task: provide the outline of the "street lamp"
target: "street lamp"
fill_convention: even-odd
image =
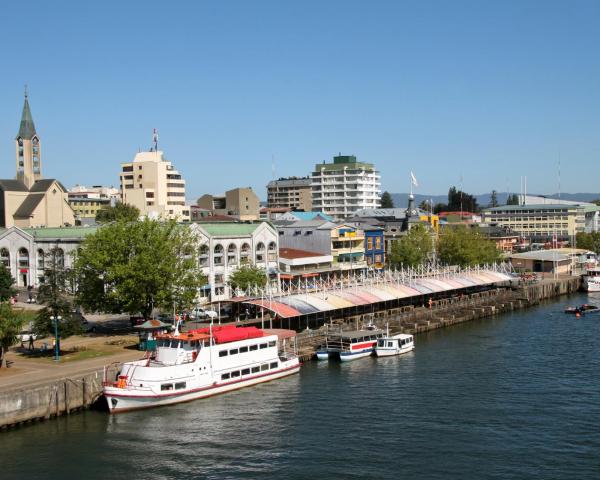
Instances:
[[[60,350],[58,332],[58,324],[62,318],[61,317],[61,316],[56,315],[58,316],[50,316],[50,320],[52,321],[54,327],[55,341],[55,356],[54,360],[59,362],[60,356]]]

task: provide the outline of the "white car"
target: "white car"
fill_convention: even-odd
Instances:
[[[204,319],[202,318],[214,319],[218,318],[218,313],[216,312],[217,311],[200,308],[196,308],[190,312],[190,318],[195,319]]]
[[[29,341],[31,336],[35,341],[37,339],[37,335],[32,332],[26,331],[21,331],[17,336],[18,341],[24,343]]]

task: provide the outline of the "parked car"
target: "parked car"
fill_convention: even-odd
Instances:
[[[28,342],[30,339],[30,337],[33,337],[33,341],[37,339],[37,335],[32,332],[28,331],[22,331],[17,335],[17,339],[22,343]]]
[[[198,307],[194,309],[190,312],[189,317],[193,319],[214,319],[218,318],[218,314],[215,310],[206,309]]]

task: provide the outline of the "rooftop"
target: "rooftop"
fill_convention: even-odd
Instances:
[[[227,223],[223,222],[221,223],[198,223],[198,226],[211,236],[241,236],[250,235],[262,224],[258,223]]]
[[[304,250],[291,248],[279,248],[279,257],[289,259],[308,258],[324,256],[322,253],[312,252]]]

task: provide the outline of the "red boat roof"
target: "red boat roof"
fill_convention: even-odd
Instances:
[[[234,324],[225,324],[227,325],[212,326],[212,334],[216,344],[220,344],[254,338],[259,338],[265,335],[262,330],[252,326],[248,327],[238,327]],[[163,336],[163,338],[177,338],[187,340],[191,334],[190,340],[201,339],[206,339],[210,338],[210,327],[203,327],[205,328],[196,329],[183,333],[178,337],[174,337],[172,334]]]

